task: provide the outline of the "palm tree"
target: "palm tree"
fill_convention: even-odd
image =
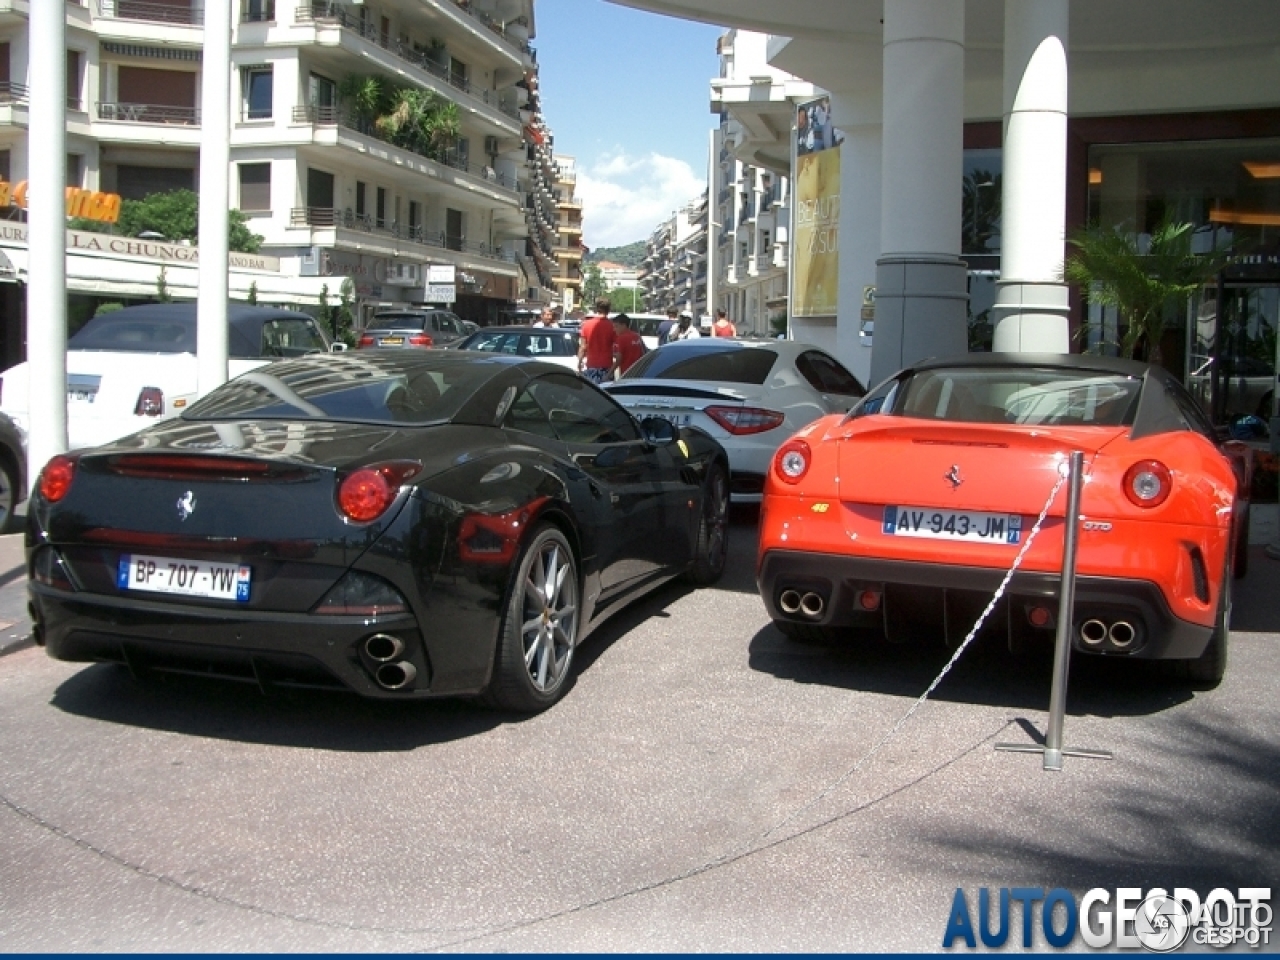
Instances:
[[[1230,256],[1228,249],[1215,249],[1205,254],[1194,254],[1191,248],[1193,224],[1163,221],[1151,235],[1147,252],[1141,252],[1136,234],[1100,227],[1086,229],[1067,241],[1075,249],[1066,260],[1063,273],[1066,281],[1076,286],[1095,303],[1116,308],[1121,326],[1125,328],[1120,346],[1123,357],[1132,358],[1139,343],[1145,344],[1146,361],[1159,365],[1167,308],[1181,303],[1210,280],[1225,266]]]
[[[357,120],[365,124],[373,124],[388,108],[389,91],[387,84],[377,76],[352,74],[344,77],[339,86],[339,95],[349,102]]]

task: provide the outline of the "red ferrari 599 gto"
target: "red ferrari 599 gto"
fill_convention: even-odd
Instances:
[[[1178,671],[1200,684],[1217,684],[1227,661],[1231,574],[1243,575],[1247,541],[1249,450],[1241,444],[1222,441],[1193,399],[1168,372],[1145,364],[1091,356],[977,354],[925,362],[903,370],[870,393],[848,414],[818,419],[781,446],[771,465],[762,506],[758,585],[771,617],[790,638],[815,641],[854,627],[881,632],[894,641],[933,634],[955,645],[968,633],[1020,550],[1074,449],[1085,453],[1072,642],[1080,653],[1178,661]],[[990,620],[1016,649],[1040,639],[1049,644],[1056,629],[1067,491],[1062,484],[1041,529]]]

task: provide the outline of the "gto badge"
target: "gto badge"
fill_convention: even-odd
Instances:
[[[952,465],[949,471],[944,475],[944,479],[951,483],[953,490],[958,488],[963,481],[958,465]]]
[[[195,499],[192,491],[188,490],[185,494],[176,501],[177,508],[179,517],[181,521],[185,521],[194,511],[195,507]]]
[[[1097,521],[1085,520],[1082,525],[1085,531],[1109,532],[1113,529],[1113,525],[1109,522],[1103,521]]]

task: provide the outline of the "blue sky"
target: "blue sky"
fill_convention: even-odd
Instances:
[[[589,247],[615,246],[646,238],[660,222],[703,190],[706,183],[708,132],[717,121],[709,109],[710,81],[719,71],[715,43],[724,29],[622,7],[602,0],[538,0],[535,9],[536,34],[532,42],[537,51],[544,118],[553,132],[555,153],[576,157],[578,175],[576,197],[583,203],[584,241]]]

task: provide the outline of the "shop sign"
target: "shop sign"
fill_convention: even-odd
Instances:
[[[425,286],[423,301],[427,303],[456,303],[456,287],[453,283],[445,284],[434,284],[430,283]]]
[[[85,190],[68,186],[65,191],[65,211],[67,217],[76,217],[111,223],[118,222],[122,197],[116,194]],[[25,209],[27,208],[28,181],[20,181],[12,184],[6,181],[0,180],[0,207],[16,206]]]
[[[83,231],[67,230],[66,245],[69,253],[96,253],[137,257],[195,266],[199,261],[199,248],[195,246],[176,244]],[[280,258],[259,254],[231,252],[228,257],[229,268],[279,273]],[[0,242],[25,246],[28,242],[27,224],[0,221]]]
[[[427,284],[454,284],[456,281],[456,268],[453,264],[439,265],[427,265]]]

